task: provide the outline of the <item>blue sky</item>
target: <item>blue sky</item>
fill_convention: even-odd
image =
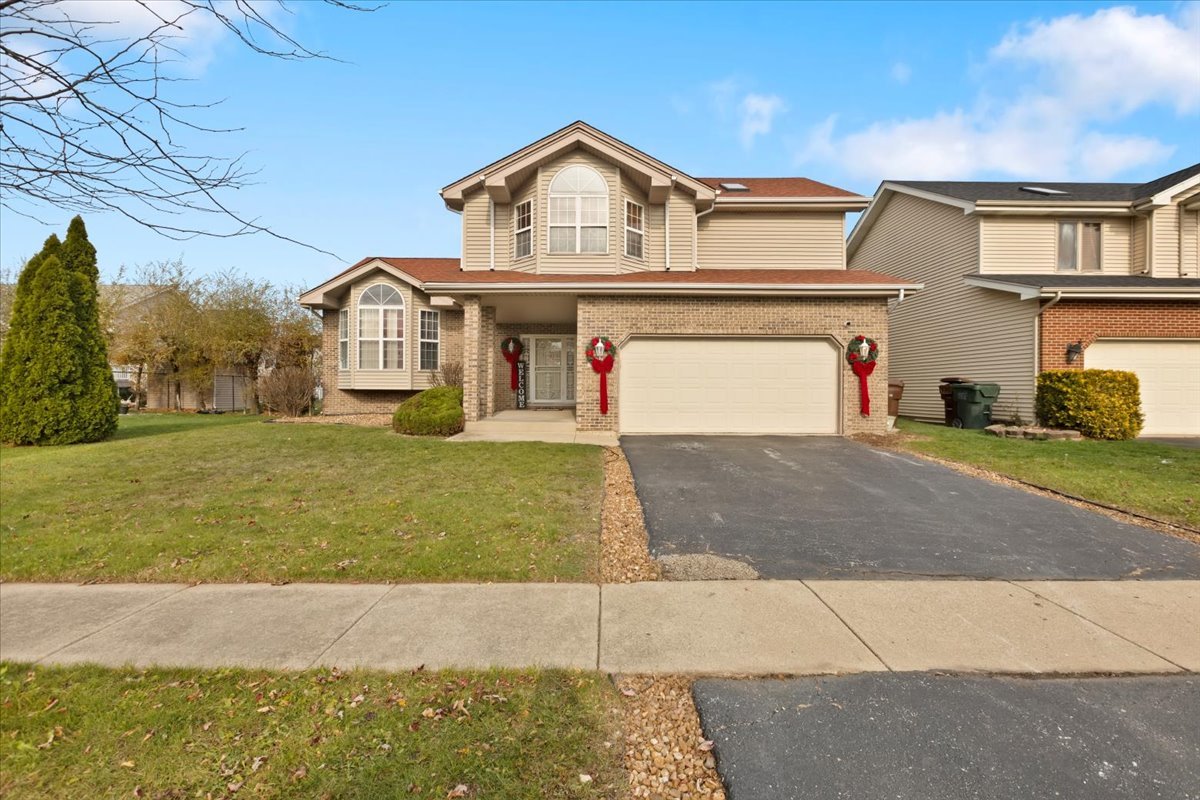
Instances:
[[[802,175],[868,194],[885,178],[1145,180],[1200,161],[1200,3],[1086,4],[1082,3],[782,4],[393,4],[371,14],[347,14],[300,1],[284,23],[297,38],[344,61],[278,62],[254,56],[214,30],[188,31],[188,95],[226,101],[199,120],[245,130],[202,140],[202,151],[229,156],[246,150],[259,184],[224,198],[242,213],[352,261],[367,255],[458,256],[460,218],[441,206],[440,187],[576,119],[582,119],[694,176]],[[263,236],[171,242],[112,215],[86,218],[107,275],[117,268],[179,256],[201,275],[232,267],[277,282],[312,286],[343,266],[341,261]],[[70,215],[44,208],[45,228],[8,212],[0,213],[0,267],[16,267],[51,230],[64,231]],[[120,15],[124,6],[105,0]]]

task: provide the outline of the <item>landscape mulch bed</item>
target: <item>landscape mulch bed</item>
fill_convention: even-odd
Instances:
[[[619,447],[605,448],[604,493],[601,518],[601,559],[600,570],[602,583],[625,583],[658,580],[660,576],[659,565],[650,556],[648,549],[648,538],[641,505],[637,497],[629,464]]]
[[[343,415],[324,415],[293,417],[273,417],[268,422],[287,424],[340,424],[373,427],[390,427],[392,420],[392,414],[347,414]]]
[[[686,798],[690,800],[723,800],[726,796],[712,752],[712,742],[705,739],[691,693],[691,679],[681,676],[621,676],[615,681],[621,697],[626,746],[624,764],[630,783],[630,796],[634,798]]]

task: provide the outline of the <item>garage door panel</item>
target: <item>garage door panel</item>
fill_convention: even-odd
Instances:
[[[743,339],[707,338],[634,338],[621,351],[619,400],[621,430],[626,433],[836,433],[838,428],[838,370],[840,354],[829,341],[818,339]]]
[[[1086,349],[1085,359],[1087,368],[1125,370],[1138,374],[1145,423],[1143,429],[1143,435],[1200,435],[1200,340],[1097,340]]]

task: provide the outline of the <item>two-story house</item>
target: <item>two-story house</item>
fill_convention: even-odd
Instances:
[[[884,181],[852,232],[847,246],[851,268],[883,271],[925,284],[921,293],[892,307],[890,375],[906,382],[900,413],[922,419],[942,419],[939,378],[964,377],[1002,385],[997,417],[1034,418],[1035,376],[1045,369],[1096,368],[1131,370],[1140,378],[1146,435],[1200,435],[1200,168],[1199,164],[1146,183],[1083,183]]]
[[[695,178],[581,122],[577,122],[443,187],[440,198],[463,221],[461,259],[367,258],[301,296],[301,302],[324,316],[326,414],[392,410],[405,397],[428,386],[442,363],[462,362],[467,423],[514,407],[515,397],[501,343],[515,336],[524,346],[530,407],[573,408],[578,429],[632,433],[781,433],[834,434],[884,430],[889,348],[887,302],[918,288],[914,282],[845,267],[844,215],[867,207],[868,198],[804,178]],[[882,353],[868,387],[877,404],[871,417],[861,415],[857,379],[846,363],[845,349],[858,334],[875,339]],[[593,337],[607,337],[618,349],[608,383],[609,411],[601,413],[599,377],[583,354]]]

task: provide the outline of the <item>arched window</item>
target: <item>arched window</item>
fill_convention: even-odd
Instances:
[[[549,253],[607,253],[608,236],[608,187],[603,177],[593,169],[582,165],[570,165],[559,171],[550,184],[549,195]]]
[[[359,299],[358,310],[358,368],[364,370],[398,370],[404,368],[405,311],[403,297],[397,289],[385,284],[375,284],[363,292]]]

